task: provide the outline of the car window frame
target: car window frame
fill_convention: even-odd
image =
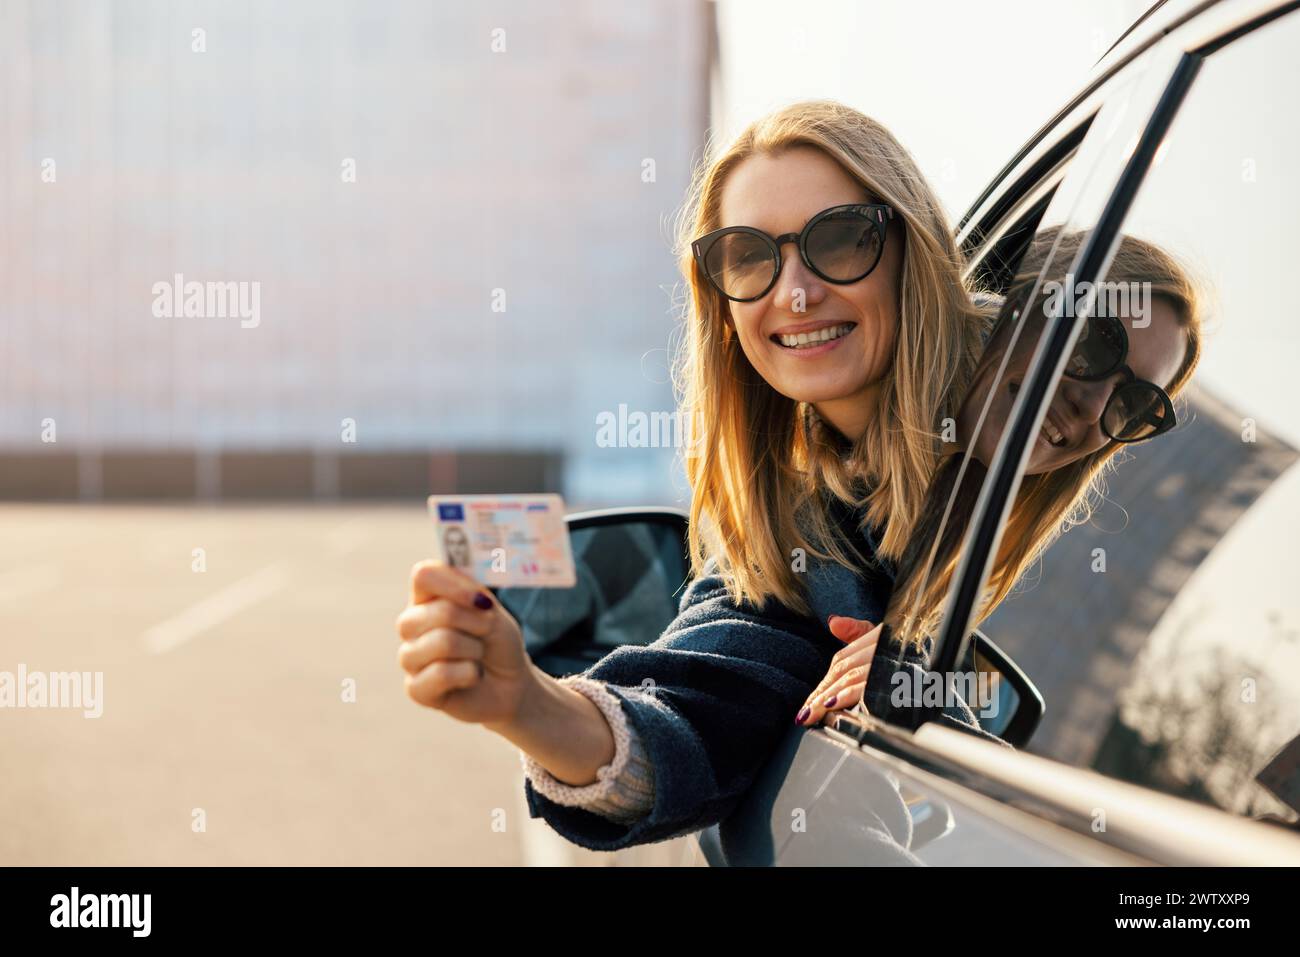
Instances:
[[[931,666],[941,674],[955,671],[966,652],[979,592],[984,586],[1015,495],[1020,486],[1026,454],[1060,378],[1060,372],[1086,315],[1082,311],[1067,322],[1055,317],[1045,326],[1021,386],[1022,399],[1013,406],[1010,420],[989,469],[965,539],[952,584],[947,595]],[[1070,270],[1078,284],[1103,279],[1124,221],[1153,160],[1204,58],[1185,52],[1174,62],[1159,98],[1142,125],[1142,133],[1122,167]]]
[[[913,727],[874,714],[844,713],[819,731],[869,760],[897,761],[900,770],[916,770],[948,780],[957,795],[978,794],[988,801],[1024,810],[1029,815],[1082,832],[1089,829],[1091,839],[1162,864],[1194,862],[1185,858],[1191,849],[1197,866],[1243,863],[1253,866],[1267,863],[1272,855],[1294,853],[1291,832],[1138,785],[1124,783],[1044,757],[1005,751],[932,721]],[[1177,108],[1181,106],[1202,60],[1234,41],[1300,8],[1300,1],[1272,3],[1247,1],[1227,2],[1198,21],[1180,17],[1176,34],[1168,37],[1168,49],[1182,52],[1169,70],[1163,93],[1178,84]],[[1130,192],[1125,198],[1112,187],[1110,201],[1091,226],[1093,240],[1099,240],[1103,222],[1114,245],[1155,151],[1147,148],[1141,177],[1128,176]],[[1151,826],[1134,835],[1088,828],[1087,809],[1121,797],[1133,814],[1147,819]],[[940,634],[957,640],[942,642],[935,652],[950,647],[953,661],[964,655],[971,629],[952,627],[952,616],[945,613]],[[1028,373],[1056,383],[1065,345],[1054,341],[1057,363],[1038,349]],[[981,500],[971,523],[996,515],[1000,531],[1012,489],[995,512],[993,501]],[[1021,403],[1016,419],[1037,421],[1051,392],[1043,389],[1035,403]],[[1187,845],[1185,838],[1193,814],[1203,817],[1202,832],[1214,848]],[[980,198],[962,223],[966,224],[977,209],[1002,190],[1000,182],[1023,156],[1024,151]],[[976,572],[966,559],[970,541],[963,545],[963,560],[950,592]],[[997,456],[995,467],[1020,473],[1022,456]],[[1024,214],[1024,202],[1009,204],[1011,219]],[[987,761],[995,759],[1005,766],[992,778]],[[1166,134],[1178,110],[1173,108],[1163,122]],[[1156,112],[1150,109],[1144,131],[1149,131]],[[977,258],[987,254],[991,242],[979,246]],[[987,580],[987,568],[979,569],[978,583]],[[1023,436],[1017,447],[1023,454],[1026,442]],[[1101,787],[1113,788],[1103,799]],[[1036,139],[1050,133],[1050,123]]]
[[[1144,54],[1172,34],[1189,32],[1205,45],[1196,51],[1208,56],[1210,43],[1225,44],[1300,5],[1300,0],[1202,0],[1176,6],[1160,0],[1145,11],[1099,59],[1079,92],[1039,128],[1020,148],[969,207],[956,228],[960,247],[969,249],[971,232],[991,218],[997,220],[997,207],[1005,191],[1012,190],[1031,174],[1046,154],[1058,148],[1062,140],[1079,132],[1079,125],[1096,114],[1113,79]]]
[[[939,673],[953,672],[966,653],[977,596],[986,581],[1007,517],[1010,503],[1018,489],[1027,448],[1054,393],[1066,355],[1085,317],[1079,314],[1072,323],[1051,322],[1027,371],[1023,392],[1026,397],[1013,408],[1011,421],[990,469],[948,594],[932,661],[932,668]],[[1180,54],[1131,154],[1071,271],[1079,283],[1104,278],[1109,259],[1140,188],[1151,169],[1154,156],[1185,100],[1204,61],[1231,43],[1289,14],[1300,16],[1300,1],[1271,5],[1243,23],[1214,23],[1210,32],[1189,30]],[[996,193],[992,188],[980,200]]]

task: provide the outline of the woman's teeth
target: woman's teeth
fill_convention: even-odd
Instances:
[[[1051,445],[1058,447],[1065,445],[1065,437],[1047,422],[1045,422],[1040,432],[1043,438]]]
[[[854,323],[845,323],[805,333],[794,335],[780,335],[775,337],[780,344],[786,347],[795,349],[813,347],[844,336],[854,327]]]

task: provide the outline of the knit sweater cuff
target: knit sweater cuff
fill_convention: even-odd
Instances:
[[[615,755],[610,763],[598,769],[596,781],[589,785],[575,786],[560,782],[526,752],[520,751],[521,762],[528,778],[537,792],[557,804],[580,808],[621,823],[632,822],[648,813],[654,805],[654,782],[652,765],[638,735],[629,723],[618,698],[606,689],[604,683],[578,675],[560,679],[561,683],[585,695],[601,710],[615,738]]]

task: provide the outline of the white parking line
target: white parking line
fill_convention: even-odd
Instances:
[[[283,588],[289,580],[285,562],[278,562],[232,584],[186,609],[177,615],[154,626],[144,633],[141,641],[154,654],[161,654],[174,648],[232,617],[237,613]]]
[[[31,593],[54,587],[61,578],[57,565],[47,564],[30,568],[17,570],[0,574],[0,604]]]

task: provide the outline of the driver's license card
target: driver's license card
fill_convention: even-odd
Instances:
[[[562,497],[555,494],[525,495],[430,495],[427,502],[435,527],[434,555],[437,559],[467,572],[478,581],[492,587],[573,587],[577,581]]]

